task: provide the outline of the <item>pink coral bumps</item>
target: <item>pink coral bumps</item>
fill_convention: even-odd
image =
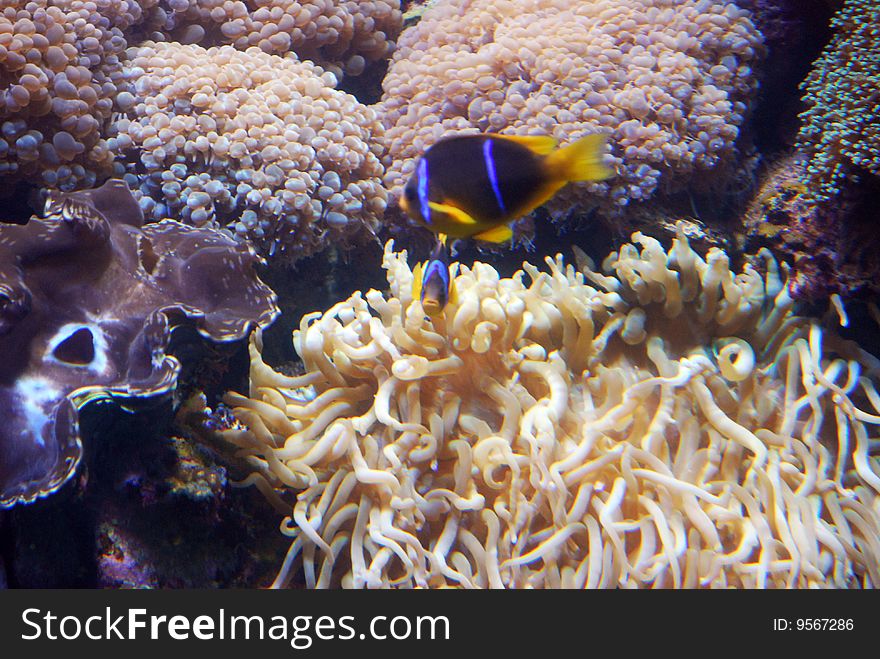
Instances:
[[[36,182],[51,188],[66,190],[90,186],[111,172],[112,156],[103,137],[103,131],[114,108],[113,104],[122,83],[120,56],[124,53],[126,42],[119,26],[128,24],[120,7],[99,7],[93,2],[58,2],[9,0],[0,5],[0,157],[0,174],[13,180],[36,178]]]
[[[141,206],[151,219],[173,216],[193,225],[221,225],[252,241],[264,256],[290,263],[330,244],[346,244],[376,229],[386,204],[380,144],[373,138],[383,130],[374,111],[336,88],[336,76],[307,61],[299,61],[293,53],[281,58],[252,47],[243,52],[227,46],[206,49],[196,45],[148,43],[130,51],[130,74],[139,98],[129,97],[126,114],[115,123],[114,149],[125,154],[129,181],[142,192]]]
[[[250,0],[160,0],[146,21],[155,39],[207,45],[229,44],[241,50],[257,46],[266,53],[281,54],[294,51],[299,57],[312,60],[338,74],[359,75],[369,63],[385,58],[393,48],[393,42],[403,25],[399,0]]]

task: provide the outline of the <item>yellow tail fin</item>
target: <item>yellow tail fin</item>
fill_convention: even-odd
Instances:
[[[615,173],[602,163],[608,136],[597,134],[591,134],[567,146],[556,150],[547,156],[546,161],[547,170],[552,179],[568,181],[596,181],[608,178]]]

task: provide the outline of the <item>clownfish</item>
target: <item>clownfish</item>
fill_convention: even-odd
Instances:
[[[405,186],[400,204],[405,212],[434,232],[458,238],[472,238],[497,243],[508,241],[513,234],[509,224],[551,199],[564,186],[571,181],[598,181],[609,177],[614,173],[601,162],[607,139],[604,135],[592,134],[560,149],[555,138],[547,136],[512,136],[493,134],[479,134],[446,138],[432,145],[418,161],[415,171]]]
[[[425,264],[419,263],[413,271],[413,285],[412,292],[413,298],[420,299],[425,314],[432,318],[441,313],[448,303],[456,301],[456,295],[454,281],[450,275],[448,255],[446,249],[446,236],[441,234],[440,239],[434,249],[430,258]]]

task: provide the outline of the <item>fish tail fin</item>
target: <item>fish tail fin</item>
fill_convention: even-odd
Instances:
[[[554,151],[546,157],[546,166],[552,178],[561,181],[599,181],[610,177],[615,173],[603,163],[603,156],[607,142],[607,136],[600,134],[591,134],[571,144]]]

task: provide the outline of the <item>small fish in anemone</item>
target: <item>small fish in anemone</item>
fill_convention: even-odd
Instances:
[[[434,317],[440,314],[449,302],[456,302],[456,294],[454,282],[451,276],[445,235],[441,234],[428,262],[417,264],[413,272],[413,282],[412,293],[413,299],[419,299],[426,316]]]
[[[406,213],[433,231],[457,238],[471,238],[497,243],[508,241],[513,234],[509,224],[548,201],[569,182],[604,180],[614,173],[602,163],[607,137],[594,133],[560,149],[555,138],[547,136],[513,136],[493,134],[480,134],[446,138],[431,146],[418,162],[414,174],[407,183],[400,203]]]

